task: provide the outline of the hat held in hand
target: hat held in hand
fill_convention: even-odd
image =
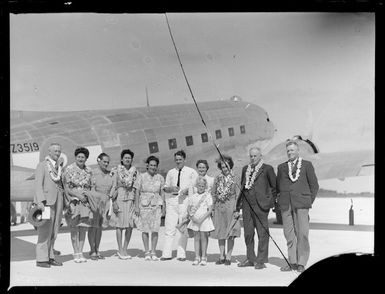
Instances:
[[[41,209],[36,206],[35,206],[31,208],[27,217],[27,221],[33,225],[33,226],[38,227],[42,226],[47,221],[46,219],[42,219],[42,209]]]

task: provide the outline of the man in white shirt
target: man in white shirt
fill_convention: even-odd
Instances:
[[[191,191],[198,176],[197,172],[192,168],[185,166],[186,153],[182,150],[175,152],[174,157],[176,167],[168,171],[166,178],[164,190],[166,192],[165,196],[166,204],[165,231],[165,240],[161,260],[172,260],[172,246],[175,235],[177,235],[178,242],[177,255],[177,260],[182,261],[186,261],[186,255],[187,237],[181,234],[177,231],[176,226],[187,214],[187,197],[182,191],[187,189]]]

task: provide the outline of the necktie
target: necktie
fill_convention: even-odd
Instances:
[[[178,173],[177,186],[178,187],[180,187],[180,179],[181,169],[179,169]]]
[[[296,168],[295,170],[295,165],[294,160],[291,164],[292,168],[292,176],[295,176]]]

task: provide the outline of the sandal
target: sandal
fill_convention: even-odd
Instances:
[[[121,255],[119,251],[116,252],[118,253],[116,253],[120,260],[121,258],[122,260],[125,259],[125,256]]]
[[[79,258],[79,254],[77,253],[74,253],[73,255],[75,264],[76,263],[80,263],[81,262]]]
[[[82,253],[79,253],[79,261],[82,262],[87,262],[87,260],[83,255]]]
[[[154,252],[152,253],[151,254],[151,259],[154,261],[158,261],[159,259],[156,255],[156,253]]]
[[[202,257],[200,264],[202,266],[206,266],[207,264],[207,257]]]
[[[195,258],[194,262],[191,264],[194,266],[198,265],[200,262],[200,258]]]
[[[151,260],[151,256],[149,251],[147,252],[145,252],[145,258],[143,258],[147,261],[150,261]]]

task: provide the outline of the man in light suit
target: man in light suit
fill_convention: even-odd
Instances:
[[[52,266],[62,266],[61,262],[55,260],[54,256],[53,245],[59,229],[61,221],[61,215],[63,208],[63,187],[61,179],[62,167],[62,162],[60,162],[59,158],[61,154],[61,146],[56,143],[52,143],[48,149],[49,154],[44,161],[40,162],[37,167],[35,173],[35,190],[34,203],[43,211],[49,207],[50,211],[50,218],[44,224],[37,228],[38,235],[38,239],[36,247],[36,265],[40,267],[48,268]]]
[[[310,247],[308,238],[309,230],[309,210],[312,206],[319,188],[318,181],[312,163],[299,157],[299,147],[296,141],[292,140],[288,140],[286,144],[286,149],[289,160],[279,165],[277,175],[277,183],[278,203],[281,211],[283,223],[284,234],[287,241],[289,265],[282,267],[280,271],[289,271],[293,269],[299,272],[303,272],[309,257],[310,251]]]
[[[183,150],[175,152],[174,157],[176,167],[168,171],[166,177],[164,190],[167,194],[165,196],[166,207],[165,226],[165,239],[161,260],[163,261],[172,259],[172,246],[175,235],[177,235],[178,242],[177,255],[177,260],[182,261],[186,261],[186,249],[188,238],[176,230],[176,226],[187,214],[187,205],[188,201],[187,197],[188,191],[192,189],[198,176],[197,172],[192,168],[185,166],[186,154]]]
[[[242,208],[244,231],[244,236],[247,249],[247,259],[237,265],[239,267],[253,266],[257,269],[263,269],[268,261],[269,231],[268,226],[268,217],[269,211],[274,205],[276,197],[276,176],[273,167],[264,163],[263,162],[260,149],[256,147],[252,147],[249,151],[250,160],[250,164],[243,167],[241,179],[241,192],[237,202],[236,211],[238,212]],[[254,241],[255,229],[257,230],[258,238],[258,252],[256,257],[254,249]]]

